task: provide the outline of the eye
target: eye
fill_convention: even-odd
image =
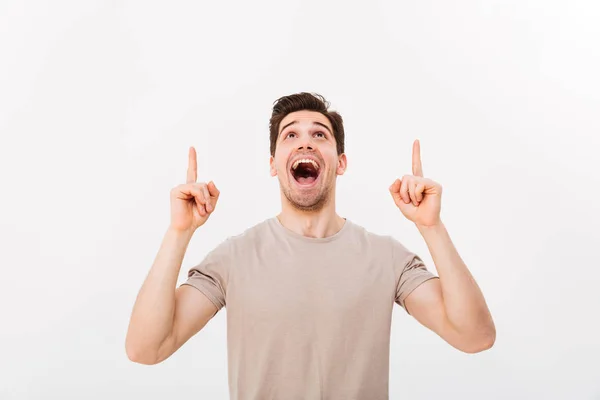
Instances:
[[[325,136],[325,134],[323,132],[319,131],[320,132],[316,132],[315,135],[320,135],[320,137],[324,138]]]
[[[290,132],[286,134],[285,137],[286,138],[290,137],[291,135],[295,135],[295,132]]]

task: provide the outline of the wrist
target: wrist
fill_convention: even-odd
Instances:
[[[190,240],[193,235],[195,230],[189,229],[182,229],[174,227],[170,225],[167,230],[167,235],[171,236],[177,239],[188,240]]]
[[[429,225],[415,224],[418,230],[423,234],[434,232],[438,232],[444,229],[445,227],[442,221],[440,220],[439,220],[433,224]]]

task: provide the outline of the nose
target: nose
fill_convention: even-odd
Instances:
[[[311,136],[309,135],[302,135],[302,136],[299,142],[298,149],[299,150],[313,150],[314,148],[311,142]]]

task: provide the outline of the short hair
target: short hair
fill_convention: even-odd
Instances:
[[[321,94],[303,92],[285,96],[277,99],[274,103],[269,125],[270,133],[270,153],[274,157],[280,125],[281,121],[290,113],[303,110],[319,112],[327,117],[332,126],[338,155],[344,154],[345,148],[344,142],[345,138],[342,116],[337,112],[329,110],[330,104]]]

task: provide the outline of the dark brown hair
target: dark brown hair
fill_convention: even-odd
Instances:
[[[270,153],[274,157],[277,141],[281,121],[290,113],[303,110],[319,112],[327,117],[333,129],[338,155],[344,154],[344,143],[345,139],[343,123],[341,115],[335,111],[329,111],[330,104],[321,94],[302,92],[282,97],[275,101],[274,104],[269,126],[270,132]]]

